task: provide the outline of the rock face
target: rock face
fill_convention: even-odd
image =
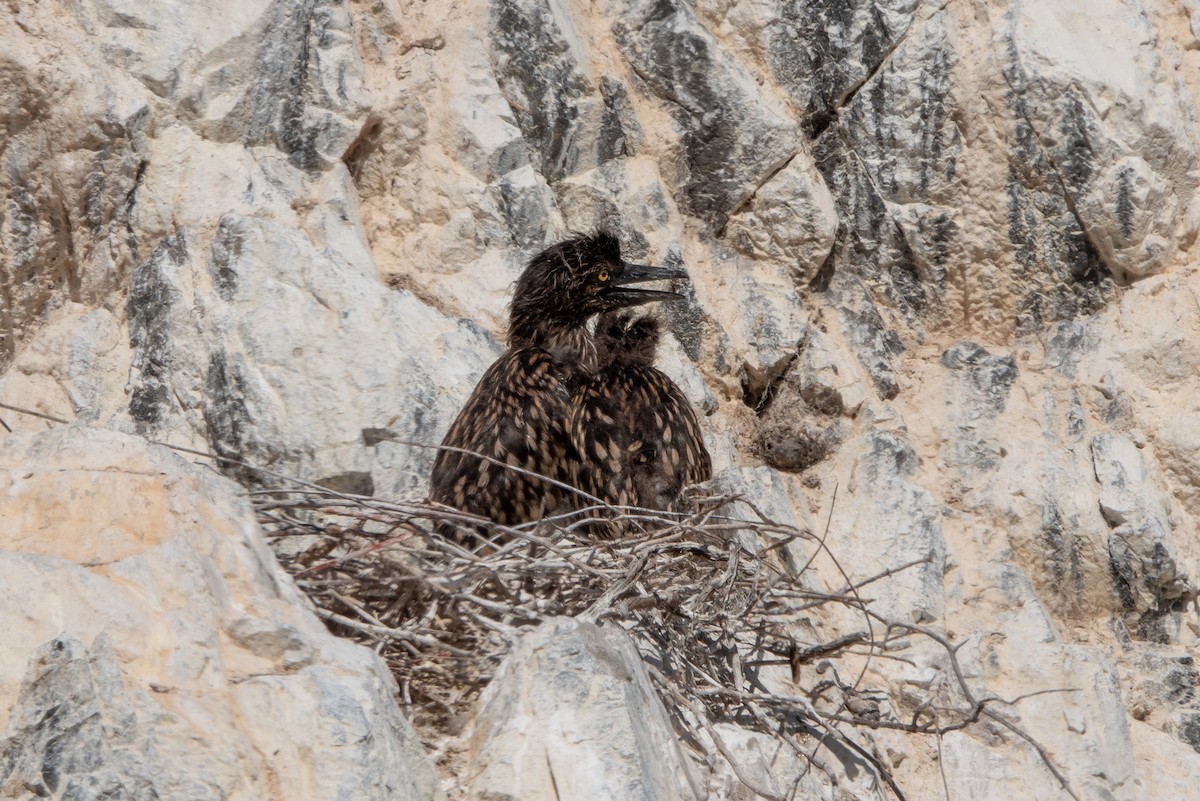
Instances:
[[[872,608],[890,620],[946,633],[977,696],[1008,699],[1002,713],[1036,737],[1081,798],[1186,797],[1200,772],[1196,584],[1200,571],[1200,274],[1196,269],[1200,7],[1192,0],[1028,0],[980,5],[910,0],[695,0],[376,2],[45,0],[0,8],[0,400],[97,430],[28,440],[53,422],[4,409],[6,474],[4,618],[18,631],[0,651],[0,693],[5,694],[4,791],[212,797],[288,797],[426,797],[429,783],[379,768],[412,744],[373,660],[325,638],[275,573],[228,487],[109,431],[199,448],[361,493],[421,495],[435,444],[500,345],[510,287],[528,256],[572,230],[611,226],[631,259],[686,266],[694,279],[688,301],[663,312],[670,333],[661,362],[701,410],[719,480],[777,519],[821,529],[838,565],[813,557],[810,581],[832,591],[873,576]],[[1057,796],[1060,784],[1026,742],[1003,726],[982,722],[944,737],[939,749],[896,732],[860,732],[910,796],[1000,798]],[[947,665],[917,648],[908,661],[864,666],[863,681],[901,706],[909,687],[936,687]],[[873,791],[859,768],[838,756],[804,780],[814,798]],[[518,704],[527,676],[515,668],[494,689],[491,702]],[[497,777],[508,759],[495,739],[478,764]],[[240,722],[254,717],[322,722],[258,731]],[[762,756],[762,786],[789,787],[791,779]],[[210,521],[201,548],[181,533],[194,518]],[[855,621],[809,620],[832,639]],[[544,741],[552,765],[581,754]],[[554,676],[578,655],[559,654],[544,669]],[[57,741],[73,749],[42,774]],[[749,760],[760,746],[730,734]],[[43,716],[66,693],[79,703]],[[452,792],[484,791],[444,776]],[[663,779],[667,798],[691,785]],[[741,792],[717,780],[716,797]]]
[[[689,801],[703,797],[634,645],[621,629],[564,619],[545,623],[519,641],[481,700],[465,771],[467,797],[490,800],[534,798],[585,799],[636,799],[640,801]]]
[[[102,430],[67,427],[37,435],[10,435],[0,443],[0,614],[5,622],[6,642],[0,653],[0,794],[3,798],[388,799],[415,801],[434,798],[434,775],[420,744],[393,701],[394,683],[381,661],[367,650],[332,636],[302,604],[291,581],[281,574],[237,485],[136,438]]]

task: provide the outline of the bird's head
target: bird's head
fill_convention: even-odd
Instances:
[[[633,285],[655,280],[688,278],[686,271],[628,263],[621,258],[619,241],[614,235],[605,231],[579,236],[554,245],[535,256],[517,281],[510,312],[509,341],[514,346],[537,345],[554,334],[583,328],[592,316],[656,301],[680,300],[684,297],[676,292],[645,289]]]
[[[627,312],[606,313],[599,318],[596,329],[596,344],[603,364],[614,365],[653,365],[660,338],[660,322],[651,316],[635,317]]]

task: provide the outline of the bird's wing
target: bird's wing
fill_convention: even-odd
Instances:
[[[563,493],[551,484],[506,468],[507,464],[559,480],[568,480],[573,473],[574,453],[566,428],[569,395],[555,368],[555,362],[548,352],[535,348],[527,348],[505,354],[488,369],[452,425],[442,444],[478,453],[503,463],[498,465],[467,454],[443,450],[437,455],[431,479],[431,499],[466,511],[481,514],[506,525],[524,522],[555,510],[563,500]]]
[[[683,487],[711,478],[711,460],[700,433],[700,426],[689,401],[666,375],[649,365],[611,366],[600,371],[574,395],[567,428],[580,459],[577,485],[611,504],[669,510],[675,508]]]
[[[634,455],[634,464],[651,465],[664,476],[669,476],[670,491],[676,495],[685,486],[710,479],[712,473],[711,458],[704,444],[698,420],[691,404],[678,387],[667,375],[652,367],[638,367],[637,391],[631,407],[636,410],[634,429],[638,441],[643,443],[641,451]]]
[[[633,417],[628,406],[630,388],[627,369],[604,369],[580,387],[573,396],[568,421],[568,429],[574,448],[580,457],[576,485],[612,505],[633,505],[636,500],[630,493],[630,462],[634,447]]]

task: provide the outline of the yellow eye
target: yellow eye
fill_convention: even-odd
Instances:
[[[597,275],[598,280],[601,282],[606,282],[609,278],[609,272],[606,270],[600,270]]]

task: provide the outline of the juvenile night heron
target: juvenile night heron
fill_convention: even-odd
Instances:
[[[711,459],[701,437],[700,427],[690,402],[668,376],[653,366],[660,335],[659,321],[650,317],[633,318],[629,313],[603,314],[595,328],[600,367],[575,393],[567,423],[573,444],[580,457],[579,487],[610,504],[680,512],[682,488],[711,478]]]
[[[597,369],[596,343],[586,324],[598,314],[656,301],[681,299],[678,293],[637,288],[630,285],[661,279],[687,278],[685,271],[630,264],[621,258],[618,239],[606,231],[557,243],[534,257],[518,280],[510,309],[507,351],[485,373],[447,433],[442,445],[488,456],[495,462],[455,450],[440,450],[433,466],[430,499],[510,526],[580,506],[574,494],[544,480],[509,468],[516,467],[571,485],[581,473],[580,457],[567,426],[573,394]]]

